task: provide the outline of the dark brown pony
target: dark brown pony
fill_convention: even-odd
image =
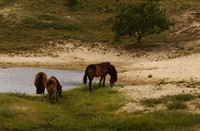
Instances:
[[[58,101],[57,94],[58,94],[57,89],[57,82],[54,78],[51,78],[47,79],[46,85],[49,96],[49,99],[50,103],[53,103],[55,99],[56,103]]]
[[[52,76],[51,78],[56,80],[57,84],[57,89],[59,96],[62,96],[62,87],[60,83],[56,77]]]
[[[46,83],[45,85],[47,78],[47,77],[46,73],[42,72],[38,72],[40,73],[37,73],[35,77],[34,84],[36,88],[36,94],[44,94],[46,86]]]
[[[89,80],[89,87],[91,92],[92,90],[91,84],[94,77],[99,77],[101,76],[99,84],[99,88],[103,79],[103,86],[105,86],[105,79],[107,74],[109,74],[111,78],[110,79],[110,86],[112,87],[115,82],[117,82],[117,72],[114,66],[112,65],[108,62],[101,62],[103,63],[95,64],[88,65],[85,71],[85,74],[83,79],[83,83],[86,84],[87,82],[87,76]]]

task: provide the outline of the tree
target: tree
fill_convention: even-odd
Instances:
[[[172,22],[166,18],[165,12],[162,8],[161,10],[159,3],[155,1],[151,0],[147,1],[133,4],[127,4],[129,5],[119,7],[119,8],[116,13],[115,20],[112,29],[114,33],[115,33],[117,37],[128,35],[132,37],[132,36],[136,38],[140,47],[141,44],[141,39],[146,36],[152,34],[159,33],[165,30],[169,30],[169,28],[172,24]]]

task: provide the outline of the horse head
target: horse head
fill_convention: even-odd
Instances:
[[[117,83],[117,72],[114,66],[112,65],[110,65],[109,68],[109,73],[111,77],[110,82],[110,86],[112,87],[113,86],[116,81]]]
[[[62,96],[62,86],[59,86],[59,84],[57,89],[59,96]]]

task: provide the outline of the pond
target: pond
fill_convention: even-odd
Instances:
[[[76,87],[82,85],[82,81],[84,73],[83,71],[75,71],[67,70],[53,69],[33,68],[0,68],[0,92],[7,93],[7,92],[20,93],[32,94],[36,94],[36,88],[34,85],[34,81],[36,73],[41,72],[41,71],[46,73],[48,78],[52,76],[55,76],[60,82],[63,87],[63,90],[68,90]],[[47,92],[45,89],[45,94],[47,94]]]

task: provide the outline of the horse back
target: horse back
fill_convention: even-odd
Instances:
[[[97,77],[108,74],[109,71],[108,66],[110,63],[108,62],[101,62],[103,63],[96,64],[92,64],[88,66],[86,70],[89,76]]]
[[[57,85],[57,81],[53,78],[49,78],[46,83],[46,87],[49,94],[50,93],[57,92],[57,87],[56,89]]]
[[[107,62],[104,62],[102,63],[94,65],[96,66],[96,75],[99,76],[105,75],[109,73],[109,66]]]

